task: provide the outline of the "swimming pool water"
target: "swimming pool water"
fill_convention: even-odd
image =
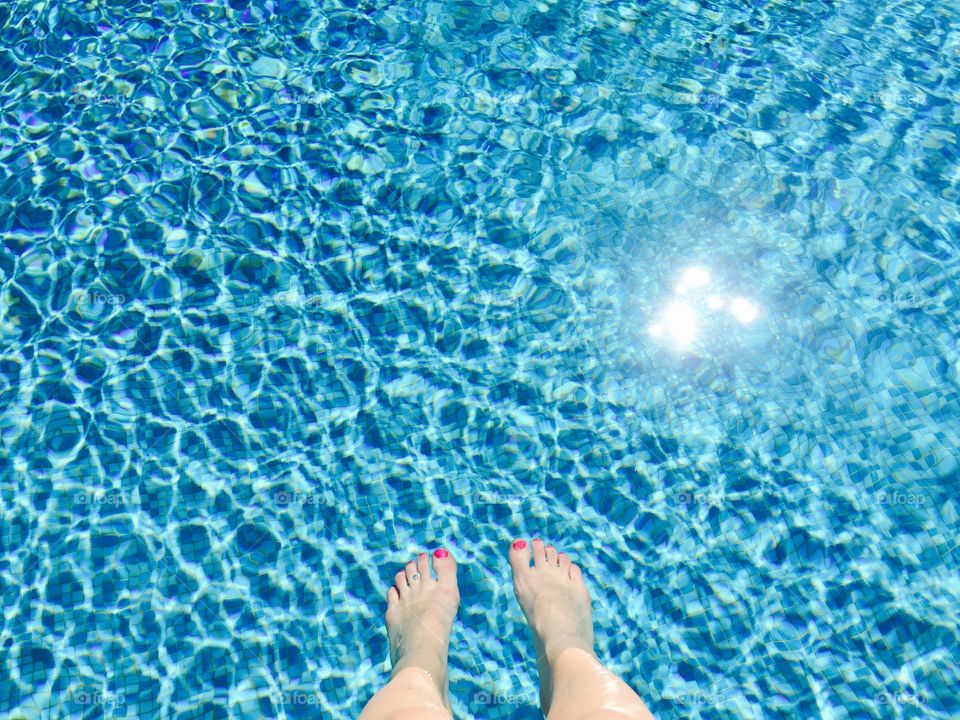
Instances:
[[[568,2],[381,2],[317,0],[65,3],[43,0],[0,5],[0,233],[0,716],[16,718],[354,718],[387,674],[383,597],[390,578],[416,551],[444,544],[460,559],[463,601],[450,659],[456,717],[537,718],[535,659],[507,578],[506,547],[512,537],[551,537],[585,567],[593,594],[599,655],[628,680],[661,718],[949,718],[958,716],[958,463],[960,439],[958,312],[960,9],[955,2]]]

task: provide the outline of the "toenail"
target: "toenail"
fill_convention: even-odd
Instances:
[[[517,550],[521,550],[525,548],[527,543],[523,540],[516,540],[513,544],[513,548]]]
[[[444,548],[439,548],[434,552],[434,556],[441,559],[449,556],[449,554]]]

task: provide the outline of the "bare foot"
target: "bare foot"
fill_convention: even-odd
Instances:
[[[549,712],[553,689],[551,668],[561,653],[568,648],[577,648],[594,655],[594,641],[590,598],[579,567],[571,562],[570,558],[537,539],[530,545],[522,540],[514,541],[510,551],[510,562],[513,572],[515,594],[533,634],[537,652],[540,683],[541,706],[545,715]]]
[[[440,549],[434,552],[433,563],[436,579],[431,577],[429,556],[425,553],[420,554],[415,562],[408,563],[405,570],[396,574],[394,586],[388,590],[386,618],[394,675],[407,668],[418,668],[427,672],[437,687],[447,710],[451,710],[449,701],[447,667],[449,639],[460,599],[456,574],[456,563],[446,550]]]

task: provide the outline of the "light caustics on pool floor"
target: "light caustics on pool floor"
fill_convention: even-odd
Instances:
[[[137,3],[0,2],[0,67],[6,109],[0,120],[0,718],[315,718],[352,720],[388,674],[383,584],[420,549],[445,544],[461,562],[462,606],[450,657],[455,717],[536,720],[536,660],[502,560],[513,537],[551,537],[589,571],[599,656],[641,689],[658,719],[957,717],[958,574],[959,329],[957,297],[957,3],[562,0],[539,2],[295,0]]]

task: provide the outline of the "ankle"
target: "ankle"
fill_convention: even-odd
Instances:
[[[573,634],[569,637],[555,638],[550,645],[543,648],[543,656],[553,672],[557,672],[558,665],[562,662],[566,663],[570,653],[579,654],[580,657],[587,656],[600,665],[592,646],[579,636]]]
[[[550,683],[541,689],[546,692],[551,708],[559,701],[564,706],[583,692],[591,693],[595,690],[593,680],[601,678],[605,672],[605,668],[593,652],[577,647],[566,646],[544,656],[542,665],[538,667],[542,678],[545,673]],[[590,679],[589,683],[583,684],[586,679]]]
[[[550,696],[551,711],[547,720],[653,720],[652,715],[637,694],[616,675],[606,668],[592,651],[571,647],[563,650],[556,658],[551,667],[553,681]]]
[[[442,662],[414,656],[402,659],[394,666],[391,676],[391,681],[398,681],[406,686],[414,686],[422,688],[428,685],[439,697],[445,706],[447,702],[447,672],[445,664],[446,658]]]

